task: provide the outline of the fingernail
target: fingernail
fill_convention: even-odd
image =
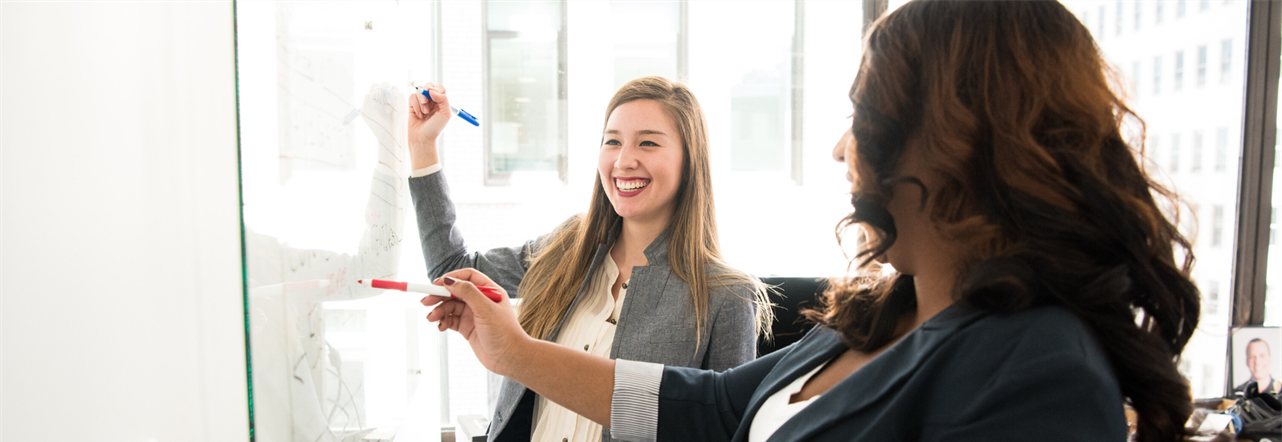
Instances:
[[[428,299],[427,295],[420,300],[420,303],[425,303]]]
[[[454,278],[448,276],[444,277],[444,284],[447,285],[453,285],[453,284],[458,281]]]

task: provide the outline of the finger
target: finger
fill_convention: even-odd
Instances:
[[[446,301],[450,299],[449,297],[433,295],[428,295],[420,300],[421,304],[425,306],[432,306]]]
[[[429,102],[428,98],[417,92],[414,95],[414,101],[413,101],[418,108],[420,116],[424,118],[429,117]]]
[[[434,89],[429,92],[432,94],[431,101],[435,102],[440,109],[445,110],[449,109],[449,102],[447,94],[442,90],[438,90]]]
[[[483,315],[487,308],[492,308],[488,304],[495,304],[492,300],[483,294],[473,282],[457,279],[449,276],[445,276],[443,282],[445,288],[452,294],[460,300],[473,308],[472,314],[479,313]],[[505,296],[500,296],[500,302]]]
[[[433,322],[440,321],[448,317],[462,314],[466,307],[464,303],[460,301],[454,301],[450,302],[444,302],[437,306],[427,315],[427,319]]]
[[[410,110],[413,114],[415,119],[421,119],[422,117],[417,105],[414,101],[414,98],[411,96],[408,101]]]

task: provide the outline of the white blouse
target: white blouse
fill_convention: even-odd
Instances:
[[[588,293],[571,314],[558,336],[556,343],[570,348],[579,349],[596,356],[609,357],[618,319],[627,291],[627,282],[623,285],[616,300],[612,295],[611,290],[620,273],[616,263],[608,254],[598,271],[593,277]],[[563,407],[547,400],[541,396],[536,396],[533,414],[535,416],[531,441],[574,442],[597,442],[601,440],[602,426]]]
[[[783,425],[807,406],[822,395],[816,395],[806,400],[793,403],[789,403],[791,396],[802,390],[807,381],[828,364],[824,363],[804,375],[799,377],[787,386],[781,389],[767,399],[758,410],[752,421],[748,438],[748,442],[764,442],[769,438]]]

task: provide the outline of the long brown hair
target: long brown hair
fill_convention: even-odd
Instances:
[[[636,100],[652,100],[658,103],[675,125],[684,147],[681,183],[676,195],[676,207],[669,226],[668,260],[673,274],[689,285],[691,306],[696,315],[697,333],[701,333],[707,320],[709,289],[736,284],[753,286],[754,298],[749,300],[757,304],[758,333],[767,332],[772,312],[760,280],[727,266],[721,256],[713,199],[707,130],[702,110],[689,88],[661,77],[643,77],[629,82],[618,90],[607,106],[605,121],[622,104]],[[518,318],[525,331],[533,337],[544,339],[556,328],[584,281],[598,246],[607,242],[611,227],[621,218],[610,203],[599,174],[595,181],[591,202],[587,214],[565,222],[533,261],[518,290],[523,299]],[[710,281],[707,273],[710,266],[718,268]]]
[[[971,251],[954,288],[957,302],[1006,315],[1044,304],[1065,307],[1090,327],[1108,358],[1124,395],[1138,414],[1137,441],[1181,441],[1191,408],[1187,383],[1178,372],[1175,363],[1199,321],[1200,295],[1188,276],[1194,258],[1188,242],[1162,211],[1155,197],[1172,200],[1175,195],[1151,180],[1137,162],[1143,146],[1133,149],[1122,136],[1123,122],[1142,122],[1110,88],[1109,72],[1088,30],[1063,5],[1053,1],[915,1],[876,21],[868,33],[863,62],[851,91],[858,180],[852,200],[855,210],[842,227],[857,224],[873,232],[858,256],[865,270],[896,241],[895,223],[885,208],[895,183],[912,183],[927,191],[917,178],[894,174],[909,134],[914,136],[913,150],[943,183],[929,192],[923,207],[933,224]],[[866,351],[882,348],[894,339],[899,318],[917,309],[912,278],[901,275],[877,276],[866,271],[859,277],[834,281],[821,309],[810,317],[841,332],[851,348]],[[1176,250],[1186,257],[1176,262]]]

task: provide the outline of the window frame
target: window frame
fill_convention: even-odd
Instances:
[[[1240,170],[1238,209],[1234,256],[1234,271],[1232,287],[1232,326],[1263,325],[1264,321],[1267,280],[1268,237],[1270,230],[1277,127],[1279,66],[1282,62],[1282,2],[1251,2],[1248,6],[1247,54],[1245,68],[1246,92],[1243,117],[1243,146]],[[1226,394],[1233,387],[1226,381]]]

